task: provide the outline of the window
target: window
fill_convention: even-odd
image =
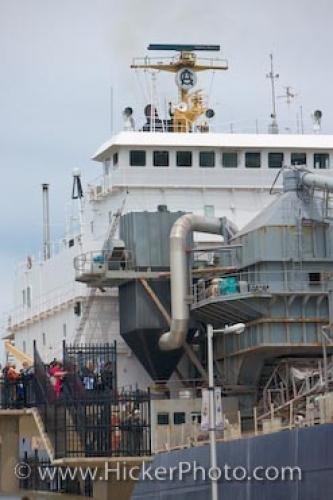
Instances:
[[[109,224],[112,222],[113,214],[112,210],[111,212],[110,210],[108,213],[108,220]]]
[[[191,167],[192,165],[192,152],[190,151],[177,151],[176,155],[176,159],[177,167]]]
[[[314,156],[314,168],[317,169],[328,169],[329,167],[329,154],[327,153],[315,153]]]
[[[185,412],[175,412],[174,415],[174,425],[178,425],[185,424],[186,420],[185,416]]]
[[[81,302],[76,302],[74,306],[74,314],[78,316],[82,315],[81,314]]]
[[[92,234],[94,231],[94,221],[91,221],[90,224],[90,228]]]
[[[321,273],[319,272],[311,272],[308,274],[309,278],[309,284],[316,285],[321,283]]]
[[[167,151],[154,151],[153,154],[153,165],[156,167],[165,167],[169,166],[169,152]]]
[[[146,151],[140,150],[131,150],[130,153],[130,166],[146,166]]]
[[[279,152],[269,152],[268,155],[268,164],[269,168],[282,168],[284,159],[284,154]]]
[[[72,239],[69,240],[68,243],[69,248],[73,247],[75,245],[75,241],[73,237]]]
[[[259,152],[246,152],[245,155],[245,164],[246,168],[260,168],[261,164],[261,153]]]
[[[26,304],[28,308],[31,308],[32,299],[32,295],[31,290],[32,292],[31,286],[29,286],[27,287],[26,300]]]
[[[291,164],[294,165],[306,165],[306,153],[302,153],[302,152],[300,153],[291,153]]]
[[[191,423],[194,424],[201,424],[201,413],[199,412],[191,412]]]
[[[169,414],[167,413],[158,413],[157,418],[157,424],[160,425],[168,425],[169,423]]]
[[[237,168],[238,164],[238,156],[237,152],[224,152],[222,155],[222,163],[223,167],[228,168]]]
[[[118,164],[118,152],[115,152],[113,155],[113,166],[119,165]]]
[[[44,347],[46,344],[46,335],[43,331],[42,336],[42,343]]]
[[[63,338],[66,338],[67,336],[67,325],[65,322],[63,325]]]
[[[22,291],[22,300],[23,306],[26,306],[26,291],[24,288]]]
[[[208,217],[215,217],[215,206],[213,205],[205,205],[204,208],[204,215]]]
[[[26,341],[24,340],[23,342],[22,349],[25,354],[26,352]]]
[[[215,167],[215,152],[213,151],[200,151],[199,154],[199,163],[200,167]]]

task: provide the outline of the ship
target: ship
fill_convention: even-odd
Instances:
[[[313,134],[280,134],[275,103],[275,75],[272,56],[269,77],[272,85],[273,107],[266,134],[220,133],[214,130],[215,111],[209,104],[204,92],[197,89],[198,74],[205,71],[227,71],[229,62],[218,57],[198,57],[199,52],[220,52],[219,45],[177,45],[151,44],[149,51],[173,51],[174,58],[148,57],[133,60],[132,69],[152,75],[151,100],[145,107],[143,122],[138,125],[132,105],[123,110],[124,129],[99,147],[92,157],[103,169],[99,181],[84,186],[79,169],[74,169],[72,197],[76,204],[76,217],[57,246],[50,241],[49,186],[43,183],[43,246],[40,258],[30,255],[17,267],[14,308],[9,314],[4,339],[9,357],[35,364],[36,377],[45,382],[42,365],[61,358],[78,361],[87,352],[87,360],[111,351],[117,358],[116,386],[123,389],[122,405],[134,384],[138,410],[142,408],[146,445],[138,450],[138,456],[155,455],[154,464],[174,463],[190,458],[208,462],[208,444],[222,455],[240,457],[253,445],[253,463],[272,445],[272,456],[283,444],[284,434],[276,431],[288,428],[290,443],[286,460],[296,453],[293,439],[316,440],[326,444],[331,433],[331,345],[332,304],[331,211],[333,136],[320,133],[321,111],[315,111]],[[70,450],[60,433],[55,438],[57,454],[51,458],[98,457],[98,449],[87,446],[88,433],[83,434],[71,423],[73,445]],[[174,74],[178,92],[177,100],[168,103],[164,116],[155,97],[157,73]],[[187,491],[190,499],[212,491],[216,497],[216,481],[205,481],[198,490],[195,485],[178,482],[173,490],[167,482],[160,486],[159,498],[167,498],[166,490],[182,499]],[[203,421],[203,394],[208,386],[209,417],[220,403],[220,428]],[[155,487],[140,481],[133,498],[156,495]],[[207,333],[216,330],[213,365],[207,355]],[[44,433],[48,433],[42,418],[32,413]],[[108,419],[113,416],[115,401],[109,401]],[[113,455],[111,447],[100,450],[102,457]],[[78,421],[83,422],[90,410],[81,411]],[[241,497],[244,485],[233,486]],[[321,498],[329,498],[327,482]],[[226,443],[215,444],[223,432]],[[325,464],[330,474],[332,466],[329,457]],[[110,431],[124,433],[118,424]],[[148,413],[145,392],[150,390]],[[44,437],[44,445],[51,450],[52,444]],[[248,484],[248,495],[257,495]],[[74,417],[70,409],[63,419]],[[266,485],[265,497],[273,495]],[[240,324],[243,332],[231,329]],[[298,498],[312,498],[308,492]],[[83,403],[91,409],[92,401]]]

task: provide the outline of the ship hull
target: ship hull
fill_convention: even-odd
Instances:
[[[250,438],[218,443],[217,450],[218,467],[223,468],[226,463],[230,468],[243,467],[251,474],[255,467],[276,467],[280,469],[287,466],[300,468],[301,474],[294,473],[294,480],[259,481],[246,479],[242,481],[229,480],[218,481],[219,499],[228,500],[280,500],[284,498],[292,500],[331,500],[333,488],[333,424],[326,424],[308,428],[298,429]],[[152,464],[152,469],[159,467],[169,468],[178,466],[180,462],[191,463],[192,469],[181,481],[178,476],[172,480],[157,480],[141,479],[136,485],[132,498],[136,500],[143,499],[147,500],[154,499],[173,500],[177,499],[196,500],[207,499],[211,497],[211,486],[209,480],[204,481],[198,472],[196,481],[193,473],[193,462],[209,471],[209,445],[204,445],[157,455]]]

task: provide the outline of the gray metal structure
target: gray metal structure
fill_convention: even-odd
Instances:
[[[194,299],[190,311],[199,323],[212,324],[217,328],[229,323],[241,321],[247,323],[243,335],[231,335],[223,337],[216,343],[215,356],[223,376],[224,383],[249,388],[248,397],[242,397],[242,410],[249,410],[255,403],[254,397],[260,398],[260,388],[267,380],[273,361],[284,357],[307,360],[322,359],[322,326],[333,323],[332,279],[333,275],[333,221],[330,215],[330,194],[333,190],[333,180],[329,177],[292,169],[284,171],[284,193],[273,201],[271,205],[256,217],[231,240],[231,244],[237,244],[237,273],[220,276],[220,284],[233,280],[234,290],[213,293],[212,282],[194,283]]]

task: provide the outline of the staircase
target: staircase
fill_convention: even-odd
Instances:
[[[114,240],[118,226],[119,226],[119,222],[124,210],[126,202],[127,194],[126,194],[119,209],[113,214],[112,219],[108,228],[104,242],[102,250],[102,254],[104,257],[104,262],[107,261],[112,260],[112,256],[114,248]],[[84,330],[88,320],[98,289],[97,287],[92,287],[84,303],[83,310],[80,322],[76,331],[74,339],[74,344],[80,344],[82,339]]]
[[[16,364],[14,363],[18,361],[18,362],[23,363],[24,361],[28,362],[29,366],[32,366],[33,362],[33,359],[28,355],[16,347],[14,341],[12,340],[6,340],[5,343],[5,349],[7,353],[7,361],[12,364]]]
[[[53,446],[45,430],[44,424],[41,416],[37,408],[32,408],[31,411],[32,414],[37,428],[39,432],[39,434],[43,442],[44,447],[48,455],[51,462],[53,462],[55,457],[54,450]]]

